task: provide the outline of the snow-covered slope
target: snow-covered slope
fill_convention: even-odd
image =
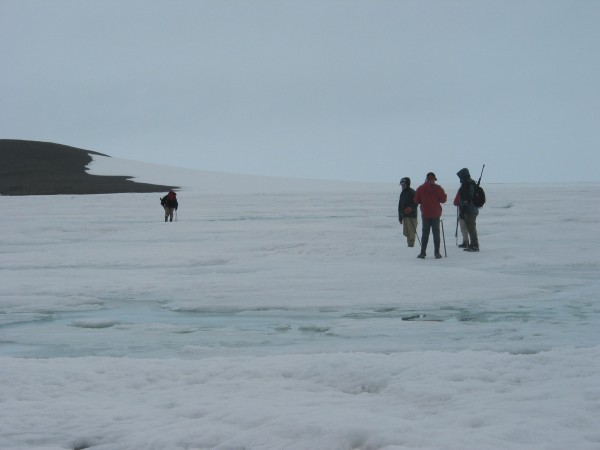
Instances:
[[[165,166],[124,159],[95,155],[91,155],[93,160],[88,167],[88,173],[95,175],[126,175],[134,177],[134,181],[146,183],[180,186],[184,191],[196,191],[207,193],[223,194],[228,193],[256,193],[340,191],[359,192],[369,190],[381,189],[383,184],[321,180],[311,180],[222,173]]]

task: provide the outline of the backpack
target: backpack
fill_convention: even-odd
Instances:
[[[473,204],[478,208],[479,208],[483,207],[486,201],[486,197],[485,193],[483,189],[479,184],[475,184],[474,189]]]
[[[163,207],[168,205],[169,201],[170,202],[172,203],[177,201],[176,193],[172,191],[171,190],[168,194],[161,198],[160,197],[161,204]]]

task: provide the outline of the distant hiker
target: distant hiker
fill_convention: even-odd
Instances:
[[[480,209],[473,203],[474,195],[475,197],[476,182],[471,178],[469,170],[464,168],[457,172],[457,174],[461,183],[458,193],[459,218],[463,219],[465,223],[469,237],[469,245],[463,250],[470,252],[479,252],[479,246],[476,225],[476,219]]]
[[[442,258],[440,251],[440,218],[442,214],[442,209],[441,205],[447,201],[447,195],[442,187],[436,184],[437,178],[433,172],[429,172],[426,176],[426,180],[422,185],[417,188],[414,198],[414,202],[420,205],[422,220],[422,228],[421,251],[417,258],[425,259],[426,255],[426,250],[428,243],[430,231],[433,230],[434,248],[434,254],[436,259]]]
[[[165,211],[165,221],[166,223],[169,219],[172,223],[173,219],[174,210],[175,212],[178,208],[178,204],[177,197],[175,192],[171,190],[168,194],[161,198],[161,204]]]
[[[403,234],[407,239],[408,247],[414,247],[417,225],[418,227],[417,210],[418,206],[414,202],[415,190],[410,187],[411,181],[409,177],[403,177],[400,182],[402,189],[399,200],[398,209],[398,215],[400,224],[403,224]]]
[[[460,218],[460,212],[457,216],[458,223],[460,227],[461,234],[463,239],[462,244],[457,245],[460,248],[469,248],[469,237],[467,227],[464,218]],[[460,190],[458,190],[453,203],[458,208],[459,204],[459,200]]]

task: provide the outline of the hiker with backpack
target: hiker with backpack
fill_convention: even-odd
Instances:
[[[469,170],[466,167],[457,172],[461,185],[458,192],[459,219],[464,220],[467,230],[469,238],[469,245],[463,250],[469,252],[479,252],[479,245],[476,224],[476,219],[479,212],[479,208],[475,203],[476,192],[480,186],[471,178]]]
[[[421,210],[422,226],[421,251],[417,258],[425,259],[426,255],[426,250],[428,243],[430,232],[433,231],[434,247],[434,254],[436,259],[442,258],[440,251],[440,218],[442,214],[442,209],[441,205],[447,201],[447,195],[442,187],[436,184],[437,178],[433,172],[429,172],[426,177],[426,181],[422,185],[417,188],[414,198],[414,203],[420,205]]]
[[[403,225],[403,234],[407,239],[408,247],[414,247],[416,235],[416,229],[418,225],[417,212],[417,206],[413,201],[415,193],[415,190],[410,187],[411,181],[409,177],[403,177],[400,182],[402,189],[399,200],[398,211],[399,222]]]
[[[177,211],[178,207],[178,203],[176,193],[171,190],[168,194],[161,198],[161,205],[163,206],[165,213],[165,221],[166,223],[169,219],[172,223],[174,211]]]

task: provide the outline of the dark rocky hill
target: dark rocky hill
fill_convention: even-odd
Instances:
[[[96,152],[53,143],[33,141],[0,139],[0,195],[46,195],[73,194],[78,195],[91,194],[130,193],[164,192],[178,187],[133,182],[128,176],[101,176],[88,174],[85,168],[92,160],[91,155],[109,156]]]

